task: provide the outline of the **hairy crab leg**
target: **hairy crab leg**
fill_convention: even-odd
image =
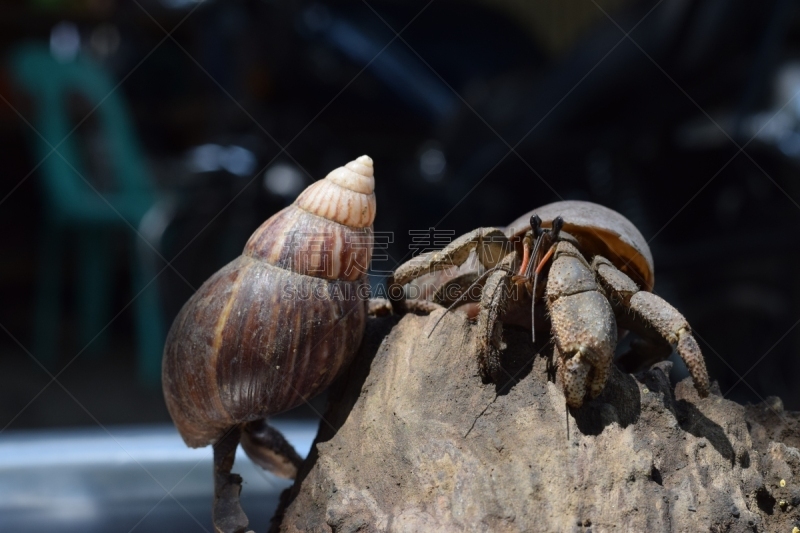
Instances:
[[[421,254],[400,265],[387,279],[389,298],[396,313],[401,314],[409,311],[403,286],[421,276],[452,267],[457,267],[465,263],[471,252],[475,251],[481,265],[489,269],[494,268],[509,252],[509,241],[501,230],[494,228],[479,228],[456,239],[442,249]]]
[[[468,295],[473,288],[485,277],[491,274],[501,268],[499,265],[486,271],[477,278],[451,305],[447,307],[445,311],[437,320],[427,335],[428,339],[432,333],[436,328],[445,315],[455,307],[464,297]]]
[[[627,312],[618,312],[622,319],[630,323],[634,330],[646,337],[649,330],[674,347],[686,364],[696,389],[700,397],[708,397],[710,384],[707,371],[700,348],[692,335],[690,326],[684,316],[670,304],[658,296],[650,292],[640,290],[630,277],[619,270],[607,259],[596,255],[591,264],[600,282],[605,288],[615,306],[620,307]]]
[[[502,318],[507,306],[512,268],[514,258],[513,254],[509,254],[494,270],[491,276],[487,280],[483,290],[478,318],[479,365],[482,377],[490,380],[497,384],[501,384],[500,380],[501,362],[500,354],[506,347],[503,337],[503,329]]]
[[[567,241],[560,241],[554,245],[555,253],[546,287],[546,299],[551,318],[553,335],[564,366],[565,396],[569,407],[577,408],[582,405],[586,396],[593,398],[602,390],[611,365],[616,344],[617,326],[612,307],[598,283],[590,266],[576,247]]]

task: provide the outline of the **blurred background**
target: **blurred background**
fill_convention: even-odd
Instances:
[[[656,292],[686,314],[702,347],[711,374],[726,397],[744,403],[778,394],[789,409],[800,409],[796,385],[800,370],[800,281],[797,271],[800,215],[800,9],[791,0],[645,0],[301,1],[253,0],[0,0],[0,235],[0,447],[5,446],[5,489],[19,496],[5,502],[0,525],[28,530],[73,524],[76,531],[208,530],[211,450],[188,456],[169,422],[160,389],[160,359],[165,333],[182,304],[209,275],[238,255],[251,231],[314,180],[365,152],[375,160],[379,210],[374,229],[394,234],[373,263],[372,284],[379,287],[387,273],[417,250],[408,231],[463,233],[480,226],[504,225],[537,206],[562,199],[590,200],[611,207],[632,220],[650,243],[656,263]],[[290,436],[309,445],[325,403],[320,399],[282,417]],[[266,498],[247,511],[256,527],[265,528],[281,484],[256,472],[248,493]],[[45,493],[30,472],[38,467],[43,480],[63,479],[64,492]],[[115,464],[146,472],[140,487]],[[95,449],[70,463],[68,450]],[[169,482],[152,475],[175,467]],[[130,490],[118,494],[107,487],[126,483]],[[686,368],[676,363],[673,379],[683,378]]]

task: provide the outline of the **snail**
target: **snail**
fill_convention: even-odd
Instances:
[[[373,242],[372,224],[376,213],[373,162],[368,156],[361,156],[306,188],[293,203],[264,222],[249,238],[241,255],[212,275],[183,306],[173,323],[166,340],[162,368],[164,397],[170,414],[184,442],[191,447],[214,446],[215,480],[214,524],[220,531],[243,529],[248,523],[238,503],[241,477],[230,473],[238,442],[254,462],[281,477],[295,478],[301,458],[277,430],[266,424],[266,418],[296,406],[321,392],[337,377],[355,355],[365,328],[369,290],[366,271],[371,259]]]

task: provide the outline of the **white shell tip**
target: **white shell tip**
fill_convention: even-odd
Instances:
[[[364,155],[340,167],[335,169],[328,174],[324,180],[320,180],[309,186],[298,198],[296,202],[299,207],[309,212],[347,226],[363,228],[371,225],[375,215],[374,176],[373,160],[368,156]]]
[[[374,171],[373,160],[368,156],[364,155],[348,163],[343,167],[353,172],[369,178],[374,177]]]
[[[365,194],[372,194],[374,190],[374,169],[372,159],[368,156],[364,155],[348,163],[344,166],[333,170],[326,177],[326,179],[340,186],[353,191]]]
[[[355,162],[359,163],[365,166],[372,167],[373,167],[373,160],[367,155],[362,155],[355,160]]]

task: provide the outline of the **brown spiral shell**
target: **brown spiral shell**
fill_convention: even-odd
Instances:
[[[243,253],[208,279],[183,307],[173,323],[166,342],[162,368],[164,393],[168,409],[187,446],[200,447],[215,442],[228,428],[279,413],[302,403],[325,389],[353,357],[363,334],[369,290],[366,274],[372,252],[372,224],[375,214],[373,164],[369,156],[361,156],[308,187],[294,203],[265,221],[248,240]]]

